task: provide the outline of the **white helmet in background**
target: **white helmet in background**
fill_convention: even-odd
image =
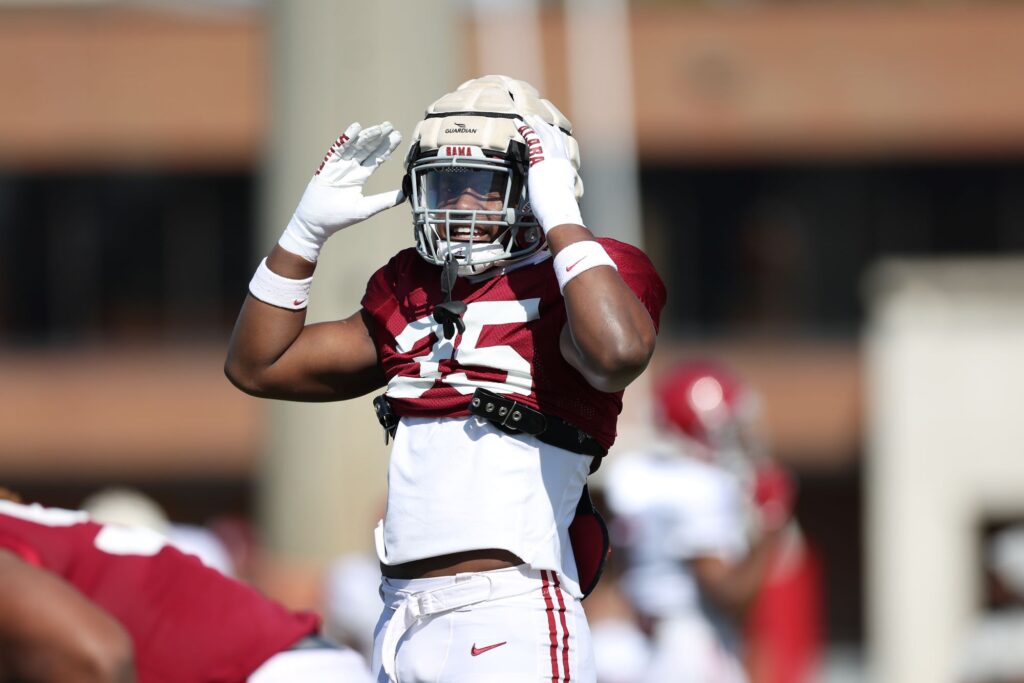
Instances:
[[[543,232],[530,211],[526,179],[528,167],[527,145],[513,122],[533,113],[568,133],[571,161],[577,170],[576,185],[577,200],[584,193],[579,174],[579,148],[571,136],[572,124],[550,101],[541,98],[533,85],[506,76],[490,75],[468,81],[427,107],[424,120],[416,126],[406,164],[406,192],[411,200],[417,251],[429,262],[442,266],[449,258],[457,262],[459,275],[477,274],[493,266],[526,258],[546,246]],[[439,208],[469,187],[481,194],[498,193],[503,199],[500,210],[474,210]],[[475,227],[497,225],[503,229],[493,241],[482,236]],[[445,239],[450,234],[458,239]]]

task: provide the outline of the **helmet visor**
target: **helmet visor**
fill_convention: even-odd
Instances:
[[[418,175],[419,184],[419,195],[425,209],[453,209],[461,200],[485,210],[502,210],[510,189],[509,185],[510,175],[506,168],[485,169],[461,166],[446,166],[437,168],[428,169]]]
[[[429,153],[409,162],[413,219],[418,251],[427,261],[440,265],[452,258],[459,263],[460,274],[480,272],[495,263],[523,258],[543,247],[543,234],[535,223],[519,213],[524,191],[521,168],[510,158],[486,156],[484,151],[472,146],[445,145],[434,154]]]

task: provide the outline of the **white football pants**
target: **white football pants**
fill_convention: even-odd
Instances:
[[[385,606],[375,631],[373,669],[379,683],[559,683],[565,682],[594,683],[596,678],[589,628],[579,600],[564,590],[555,571],[529,569],[526,565],[511,568],[428,579],[403,580],[384,578],[381,585]]]

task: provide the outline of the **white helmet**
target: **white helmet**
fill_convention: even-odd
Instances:
[[[442,266],[450,259],[457,263],[459,275],[479,273],[497,264],[520,260],[545,247],[544,233],[530,211],[526,179],[528,160],[526,144],[513,121],[534,113],[571,136],[571,123],[550,101],[540,98],[536,89],[527,83],[506,76],[490,75],[467,81],[429,106],[422,121],[416,126],[406,164],[406,190],[411,202],[417,250],[425,260]],[[483,193],[500,192],[504,202],[499,210],[439,209],[467,188],[479,188]],[[483,225],[498,225],[503,228],[493,241],[481,241],[473,228]],[[574,138],[568,137],[572,165],[579,170],[579,150]],[[576,197],[582,197],[583,187],[577,172]],[[460,236],[455,240],[444,239],[449,234]]]

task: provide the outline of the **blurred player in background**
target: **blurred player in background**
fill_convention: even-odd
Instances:
[[[780,558],[786,536],[795,532],[790,521],[794,490],[786,473],[763,454],[757,433],[758,396],[723,366],[701,361],[680,364],[658,383],[656,397],[665,439],[644,451],[623,456],[606,475],[606,495],[611,509],[620,519],[627,559],[621,586],[653,639],[654,656],[643,680],[664,683],[742,683],[749,680],[741,641],[747,618]],[[758,662],[749,662],[757,681],[805,680],[806,669],[790,678],[781,678]]]
[[[368,552],[358,552],[341,556],[332,561],[324,575],[322,589],[322,608],[324,616],[324,632],[336,641],[351,647],[364,655],[367,661],[373,660],[373,635],[383,607],[379,589],[381,581],[380,565],[375,554]]]
[[[645,369],[653,349],[665,289],[647,257],[633,246],[592,235],[580,215],[579,154],[569,120],[529,84],[503,76],[487,76],[467,82],[431,105],[414,132],[403,190],[364,197],[364,182],[396,149],[401,137],[387,122],[367,129],[353,123],[328,151],[276,247],[257,270],[235,328],[225,369],[230,379],[248,394],[281,399],[320,401],[353,398],[386,386],[385,395],[374,402],[380,419],[395,440],[390,459],[387,510],[376,534],[385,606],[375,634],[375,665],[380,681],[594,680],[593,659],[581,599],[594,582],[605,548],[598,530],[587,548],[570,546],[573,517],[595,520],[584,489],[588,474],[613,443],[623,389]],[[370,278],[359,310],[342,321],[306,325],[305,307],[320,248],[332,234],[397,204],[407,196],[412,206],[415,246],[400,252]]]
[[[27,563],[5,548],[0,539],[0,682],[37,683],[131,683],[135,681],[131,639],[115,619],[84,597],[70,585],[44,570]],[[8,491],[0,488],[0,496],[15,499]]]
[[[184,553],[198,557],[206,566],[216,569],[227,576],[235,576],[235,568],[229,552],[213,531],[202,526],[172,522],[163,509],[155,500],[138,490],[122,486],[103,488],[90,494],[81,504],[80,509],[88,514],[96,523],[146,528],[156,532],[165,537],[169,543]]]
[[[245,584],[229,578],[170,545],[164,537],[148,529],[96,524],[86,513],[0,500],[0,556],[7,565],[19,567],[21,572],[45,570],[64,593],[78,593],[111,616],[128,632],[134,647],[134,662],[138,683],[331,683],[340,682],[365,683],[372,680],[363,659],[356,652],[332,645],[318,636],[319,619],[315,614],[291,612]],[[55,592],[36,606],[41,615],[49,613],[62,592]],[[61,683],[92,679],[66,678]]]
[[[129,683],[135,681],[130,637],[114,619],[67,584],[47,572],[26,563],[8,551],[0,549],[0,681],[22,683]]]

